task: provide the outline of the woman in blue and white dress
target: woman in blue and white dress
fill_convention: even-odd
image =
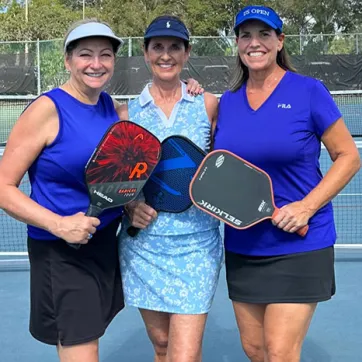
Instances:
[[[125,301],[127,305],[139,308],[155,351],[155,362],[169,361],[196,362],[201,361],[201,346],[207,314],[210,309],[216,288],[223,257],[223,248],[218,221],[194,207],[182,213],[174,214],[161,212],[157,214],[155,210],[139,200],[127,205],[128,220],[124,221],[120,237],[120,257]],[[178,17],[164,16],[155,19],[147,28],[144,38],[144,55],[153,75],[153,82],[147,85],[139,97],[128,104],[128,116],[130,120],[145,127],[157,136],[161,141],[171,135],[182,135],[187,137],[204,150],[209,150],[211,126],[217,115],[218,100],[210,93],[195,97],[188,95],[185,86],[180,80],[180,74],[190,54],[189,35],[187,28]],[[130,224],[143,230],[134,238],[129,237],[126,231]]]

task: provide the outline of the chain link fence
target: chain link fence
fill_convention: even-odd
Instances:
[[[60,85],[68,78],[64,68],[63,52],[62,47],[62,40],[56,39],[46,41],[12,42],[0,42],[0,68],[6,68],[7,72],[16,72],[18,67],[27,67],[29,72],[34,72],[34,80],[38,94]],[[301,55],[314,57],[318,55],[333,54],[362,54],[362,34],[312,34],[310,35],[290,35],[286,37],[285,45],[290,55]],[[237,50],[235,42],[235,37],[192,37],[192,56],[232,56],[237,54]],[[118,56],[129,57],[142,55],[143,38],[134,38],[124,38],[125,44],[120,50]]]

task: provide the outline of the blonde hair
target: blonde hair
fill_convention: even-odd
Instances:
[[[64,37],[63,42],[63,47],[64,49],[65,45],[67,39],[71,32],[80,26],[89,23],[97,23],[105,25],[110,28],[111,28],[109,24],[100,20],[96,18],[86,18],[88,19],[84,19],[73,22],[69,27]],[[71,55],[74,49],[77,47],[79,40],[76,40],[69,43],[66,49],[66,53],[67,55]],[[114,43],[111,39],[110,40],[112,44],[113,52],[116,53],[118,49],[119,44]]]

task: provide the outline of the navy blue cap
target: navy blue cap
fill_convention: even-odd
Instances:
[[[184,23],[179,20],[172,17],[164,16],[151,23],[146,30],[144,35],[144,39],[155,37],[174,37],[189,41],[189,33]]]
[[[283,23],[278,14],[272,9],[267,7],[261,6],[245,6],[237,15],[235,21],[234,31],[237,31],[238,27],[243,23],[249,20],[258,20],[263,22],[280,33],[282,32]]]

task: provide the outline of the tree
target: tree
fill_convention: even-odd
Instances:
[[[302,38],[301,47],[303,53],[315,55],[329,53],[329,48],[334,39],[334,36],[307,36],[310,34],[338,34],[338,32],[355,32],[362,19],[362,7],[359,0],[322,0],[318,1],[312,0],[272,0],[270,5],[275,7],[285,21],[285,30],[287,34],[301,34]],[[298,44],[294,43],[291,49],[296,50]]]
[[[194,43],[194,49],[199,54],[230,54],[230,49],[234,49],[234,34],[233,29],[235,16],[243,6],[254,4],[256,0],[210,0],[206,1],[192,0],[85,0],[85,17],[95,17],[108,23],[119,36],[126,37],[142,37],[146,26],[155,17],[165,13],[177,15],[183,19],[190,31],[192,36],[217,36],[221,38],[216,41],[198,41]],[[259,0],[259,4],[272,7],[279,12],[284,22],[284,28],[287,35],[294,34],[302,34],[302,41],[297,37],[288,37],[286,47],[293,53],[307,52],[324,53],[328,52],[334,37],[308,37],[309,34],[331,33],[361,31],[362,15],[361,0]],[[2,40],[26,40],[62,38],[68,27],[72,22],[83,18],[82,0],[29,0],[29,13],[28,22],[25,22],[24,0],[0,0],[0,7],[3,11],[0,15],[0,36]],[[141,48],[142,40],[132,40],[132,54],[141,54]],[[128,55],[128,43],[121,50],[123,55]]]
[[[16,41],[17,40],[32,40],[41,39],[62,38],[68,27],[73,21],[80,18],[80,13],[70,11],[65,6],[61,4],[60,0],[32,0],[28,6],[28,22],[25,21],[25,13],[24,4],[13,1],[4,13],[0,14],[0,36],[2,40]]]
[[[28,33],[27,28],[25,21],[25,17],[23,9],[20,4],[19,4],[14,1],[8,8],[7,12],[0,14],[0,38],[4,41],[23,40],[30,37]]]
[[[46,39],[63,38],[64,35],[71,23],[81,18],[79,12],[72,12],[67,8],[61,4],[60,0],[32,0],[29,6],[28,35],[30,33],[30,39]]]

